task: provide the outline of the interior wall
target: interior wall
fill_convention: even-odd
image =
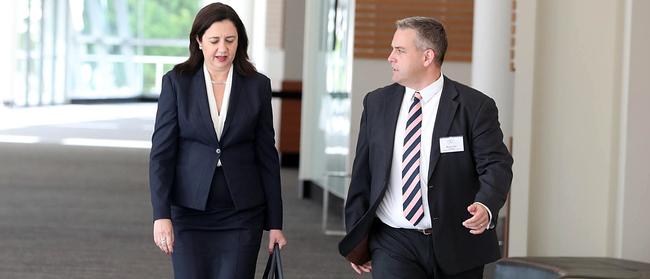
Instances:
[[[550,0],[537,2],[537,29],[534,86],[530,175],[530,193],[528,239],[528,256],[607,256],[612,254],[607,250],[613,240],[610,217],[614,211],[611,191],[617,180],[617,169],[620,96],[621,44],[623,2],[602,0],[596,1],[581,0],[577,1]]]
[[[285,0],[284,9],[284,36],[283,47],[285,52],[284,71],[284,80],[302,80],[303,52],[304,29],[305,15],[305,0]]]
[[[622,206],[622,213],[618,216],[621,220],[620,249],[618,256],[628,259],[650,262],[650,218],[648,218],[648,201],[650,201],[650,174],[647,161],[650,156],[650,149],[648,145],[650,137],[650,127],[647,120],[650,119],[650,80],[648,76],[648,65],[650,65],[650,29],[646,28],[650,25],[650,1],[640,0],[628,0],[629,28],[629,51],[627,72],[629,78],[624,90],[628,89],[627,102],[622,105],[627,111],[625,117],[627,126],[624,130],[624,147],[625,156],[623,162],[624,169],[623,173]]]
[[[277,91],[281,89],[281,84],[283,79],[285,63],[285,51],[283,48],[284,28],[283,26],[286,15],[284,4],[284,0],[262,0],[266,2],[265,22],[264,53],[264,72],[271,80],[272,90]]]
[[[513,171],[513,179],[510,194],[508,252],[508,256],[515,257],[528,256],[528,248],[529,206],[530,182],[531,147],[532,137],[532,116],[536,54],[536,34],[537,0],[519,2],[516,7],[516,15],[515,55],[514,60],[516,71],[514,75],[513,106],[513,140],[512,153],[514,158]]]

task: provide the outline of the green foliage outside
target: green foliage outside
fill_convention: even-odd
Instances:
[[[147,39],[151,38],[156,39],[180,39],[187,40],[194,17],[199,8],[198,1],[177,0],[173,1],[169,1],[133,0],[129,0],[129,6],[134,7],[140,2],[144,1],[144,8],[142,22],[143,27],[141,37]],[[180,47],[144,47],[144,55],[184,56],[188,55],[187,46]],[[130,16],[132,29],[137,31],[137,15],[131,14]]]
[[[187,40],[194,17],[199,8],[199,0],[125,0],[128,8],[129,33],[131,37],[145,39],[166,39]],[[181,47],[175,46],[145,46],[135,49],[136,54],[151,56],[188,56],[187,44]],[[118,36],[118,17],[115,7],[117,0],[98,1],[105,13],[104,32],[107,36]],[[143,88],[145,92],[150,91],[155,83],[155,64],[143,64]],[[91,19],[89,11],[84,11],[84,27],[83,33],[87,34],[91,33],[92,24],[99,24],[96,19]],[[124,65],[116,65],[115,70],[116,84],[125,84]],[[112,54],[119,54],[121,47],[117,46],[109,48]],[[165,71],[170,70],[174,65],[165,65]],[[86,8],[90,2],[98,0],[86,0]]]
[[[163,38],[168,39],[183,39],[188,40],[188,37],[194,17],[199,8],[199,1],[175,0],[160,0],[154,1],[150,0],[128,0],[131,9],[144,1],[142,18],[139,18],[137,14],[131,13],[129,16],[132,30],[137,30],[138,20],[142,20],[142,37],[148,39],[152,38],[155,39]],[[187,46],[181,47],[171,47],[163,46],[157,47],[149,46],[143,48],[143,55],[170,56],[188,56]],[[143,67],[143,76],[144,90],[147,91],[155,85],[155,67]],[[165,71],[171,70],[172,65],[165,65]]]

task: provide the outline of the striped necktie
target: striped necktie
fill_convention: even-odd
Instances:
[[[421,193],[420,178],[420,161],[422,116],[421,94],[415,91],[413,101],[410,107],[406,126],[403,149],[402,166],[402,190],[403,212],[404,216],[411,224],[416,225],[421,221],[424,215],[424,211]]]

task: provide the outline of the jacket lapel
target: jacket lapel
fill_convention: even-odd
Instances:
[[[229,127],[230,127],[237,112],[238,105],[240,97],[243,93],[243,77],[238,74],[235,69],[231,69],[233,70],[232,79],[232,84],[229,99],[228,109],[224,126],[222,130],[221,137],[221,142],[224,139]]]
[[[216,132],[213,124],[207,94],[207,89],[205,85],[205,79],[202,66],[194,75],[191,82],[191,88],[194,88],[191,92],[194,96],[195,101],[199,109],[201,122],[209,132],[209,136],[210,140],[218,141],[216,136]]]
[[[442,92],[434,126],[432,141],[428,174],[428,181],[432,181],[432,176],[436,166],[437,162],[440,157],[440,149],[439,138],[446,136],[453,121],[458,105],[455,99],[458,95],[455,87],[450,79],[444,77],[444,86]]]
[[[387,166],[386,176],[386,180],[388,180],[390,176],[390,169],[391,163],[393,156],[393,149],[395,137],[395,133],[400,110],[405,92],[405,87],[401,86],[396,86],[396,90],[387,95],[387,96],[384,100],[383,109],[385,118],[383,122],[387,124],[384,131],[384,136],[387,153],[385,165]]]

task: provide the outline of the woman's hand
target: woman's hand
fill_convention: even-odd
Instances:
[[[154,243],[166,254],[169,256],[173,253],[174,237],[172,224],[171,219],[158,219],[154,221],[153,236]]]
[[[287,243],[287,242],[282,232],[282,230],[275,229],[271,229],[269,232],[269,240],[268,249],[269,253],[273,253],[274,243],[278,243],[280,249],[282,249]]]

